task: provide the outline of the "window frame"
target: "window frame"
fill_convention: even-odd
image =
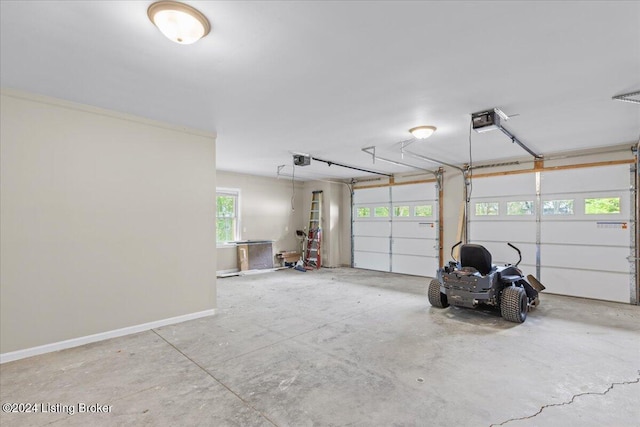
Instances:
[[[408,205],[394,205],[393,208],[393,217],[396,218],[409,218],[411,215],[411,207]],[[406,215],[398,215],[403,212],[406,212]]]
[[[500,216],[500,201],[489,201],[487,202],[475,202],[474,207],[474,216],[479,217],[493,217]],[[486,208],[486,213],[478,213],[478,207],[483,204]],[[495,213],[490,213],[490,206],[491,208],[495,207]]]
[[[506,203],[506,215],[513,217],[531,216],[535,215],[536,209],[536,203],[532,200],[507,200]],[[511,213],[510,208],[512,204],[520,204],[520,209],[524,204],[528,204],[531,206],[531,210],[523,213],[521,209],[516,213]]]
[[[431,204],[422,204],[420,205],[414,205],[413,208],[413,217],[420,218],[428,218],[433,217],[433,205]],[[421,215],[416,211],[420,208],[429,208],[429,212],[431,212],[427,215]]]
[[[216,246],[219,247],[224,247],[233,246],[233,242],[241,240],[241,190],[236,188],[231,188],[217,187],[216,190]],[[218,241],[217,228],[217,223],[219,218],[235,218],[235,227],[233,239],[228,241]],[[230,196],[235,198],[235,203],[234,216],[230,217],[218,217],[218,196]]]
[[[371,207],[363,206],[358,206],[355,208],[356,212],[355,218],[371,218]],[[361,211],[362,210],[367,210],[367,215],[360,215]]]
[[[390,210],[389,206],[375,206],[373,209],[373,217],[376,218],[390,218],[392,213]],[[383,210],[382,209],[386,210],[386,214],[384,215],[378,215],[378,211],[379,209]]]
[[[542,216],[551,217],[555,216],[556,217],[568,217],[576,214],[576,208],[575,197],[570,199],[554,199],[542,200],[541,211]],[[553,203],[556,202],[570,202],[568,205],[570,206],[571,212],[556,212],[557,209],[554,205],[554,212],[548,212],[550,211],[545,212],[545,204],[549,203]]]
[[[611,196],[609,197],[585,197],[583,201],[584,214],[587,215],[622,215],[622,197],[618,196]],[[613,200],[615,199],[617,200],[618,212],[588,212],[588,208],[587,203],[588,201],[607,200]]]

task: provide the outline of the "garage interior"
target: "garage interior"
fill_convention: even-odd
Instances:
[[[638,271],[638,153],[640,134],[640,2],[183,2],[203,14],[210,31],[192,44],[172,43],[159,28],[153,2],[1,2],[1,7],[0,240],[0,424],[5,425],[534,425],[635,426],[640,416],[640,321]],[[520,268],[547,287],[523,323],[507,322],[495,308],[431,307],[426,290],[438,269],[460,254],[451,248],[459,241],[486,246],[497,265],[516,264],[519,256],[507,243],[521,250]]]

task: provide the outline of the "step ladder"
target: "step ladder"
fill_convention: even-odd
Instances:
[[[323,191],[313,191],[312,196],[307,241],[305,261],[305,267],[308,269],[318,269],[322,266],[321,257],[322,228],[321,227],[322,199]]]

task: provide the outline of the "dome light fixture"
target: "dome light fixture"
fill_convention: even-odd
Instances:
[[[209,33],[211,28],[209,21],[203,14],[194,8],[188,5],[174,1],[159,1],[150,5],[147,12],[149,18],[168,39],[180,44],[190,44],[194,43]]]
[[[409,131],[415,138],[420,139],[425,139],[429,137],[436,131],[436,127],[434,126],[420,126],[412,128]]]

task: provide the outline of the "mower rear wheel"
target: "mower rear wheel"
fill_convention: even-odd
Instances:
[[[528,302],[526,292],[522,287],[510,286],[504,289],[502,293],[500,306],[501,310],[501,314],[503,318],[509,321],[517,323],[522,323],[526,320],[528,308]]]
[[[428,298],[431,305],[435,307],[441,308],[445,308],[449,306],[446,294],[440,292],[440,282],[434,279],[430,283],[428,289]]]

